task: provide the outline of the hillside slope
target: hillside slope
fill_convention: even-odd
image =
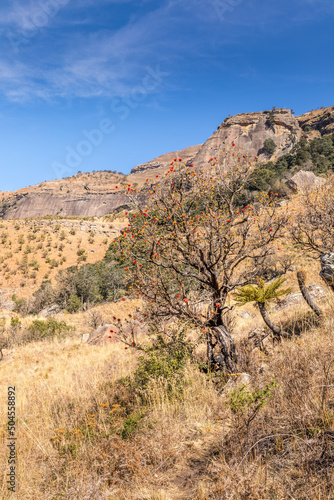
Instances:
[[[126,176],[110,171],[87,173],[79,173],[69,178],[46,182],[10,193],[0,191],[0,218],[6,219],[15,218],[19,219],[37,217],[48,215],[75,216],[102,216],[113,213],[126,204],[126,199],[120,192],[120,188],[128,183],[139,186],[143,184],[146,178],[164,174],[174,157],[181,158],[186,163],[193,163],[199,167],[207,164],[211,157],[217,158],[224,147],[233,143],[245,153],[259,157],[260,162],[276,159],[290,152],[305,132],[309,138],[319,137],[334,132],[334,105],[333,107],[312,111],[295,118],[289,109],[275,109],[268,111],[241,114],[227,118],[204,144],[189,147],[181,151],[168,153],[133,168],[130,174]],[[264,149],[264,142],[269,139],[274,143],[275,150],[271,153]]]

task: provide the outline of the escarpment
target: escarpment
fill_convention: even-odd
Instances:
[[[195,165],[206,165],[210,160],[210,158],[220,158],[224,147],[228,147],[233,143],[240,149],[242,153],[258,157],[260,162],[268,160],[272,157],[276,158],[289,152],[297,141],[300,139],[301,131],[297,120],[293,115],[290,110],[284,109],[277,109],[277,110],[240,114],[226,119],[203,145],[194,159]],[[265,150],[265,141],[270,138],[274,144],[274,151],[272,154]]]
[[[19,219],[49,216],[102,216],[116,211],[127,204],[127,198],[120,192],[127,183],[140,187],[145,181],[146,177],[157,177],[164,174],[173,160],[180,157],[185,164],[193,164],[197,167],[205,167],[212,158],[220,159],[225,148],[229,148],[233,145],[243,153],[258,157],[259,163],[274,160],[292,151],[303,135],[309,139],[334,133],[334,106],[308,112],[296,118],[291,110],[282,108],[258,112],[245,113],[226,118],[213,134],[202,144],[165,154],[134,167],[129,175],[125,176],[116,170],[100,172],[80,173],[66,179],[50,181],[11,193],[0,191],[0,217],[4,219],[15,218]]]
[[[0,211],[0,216],[4,219],[15,218],[19,219],[41,217],[47,215],[58,216],[102,216],[113,212],[123,205],[126,205],[126,199],[124,195],[117,193],[95,193],[83,195],[69,196],[52,193],[28,193],[24,195],[17,195],[10,198]]]

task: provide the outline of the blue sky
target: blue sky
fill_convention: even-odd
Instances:
[[[13,190],[43,181],[74,174],[79,170],[86,171],[111,169],[127,173],[134,165],[147,161],[160,154],[204,142],[229,114],[282,107],[293,108],[298,115],[321,106],[334,105],[333,31],[334,5],[333,0],[200,0],[135,0],[2,0],[0,8],[0,102],[1,190]]]

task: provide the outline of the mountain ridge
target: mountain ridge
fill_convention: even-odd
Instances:
[[[276,107],[271,110],[242,113],[227,118],[218,126],[216,130],[204,143],[161,155],[148,162],[135,166],[128,175],[123,176],[113,171],[82,173],[63,179],[48,181],[12,192],[0,191],[0,218],[5,219],[14,218],[18,219],[49,216],[102,216],[116,211],[126,204],[126,198],[120,191],[121,186],[129,183],[141,186],[147,176],[164,174],[175,157],[180,158],[187,164],[193,163],[197,166],[205,166],[211,157],[219,158],[222,149],[234,143],[243,153],[258,157],[259,162],[274,160],[291,151],[303,135],[310,139],[334,133],[334,106],[310,111],[296,118],[290,109]],[[272,141],[274,151],[268,152],[264,145],[267,140]]]

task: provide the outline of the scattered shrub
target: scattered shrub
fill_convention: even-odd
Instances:
[[[55,318],[51,317],[46,320],[34,320],[31,325],[27,329],[24,341],[27,342],[50,339],[57,337],[61,337],[74,331],[74,327],[67,325],[65,321],[57,321]]]
[[[81,310],[82,306],[82,303],[80,299],[77,295],[71,295],[67,303],[67,304],[66,308],[69,313],[75,313]]]

